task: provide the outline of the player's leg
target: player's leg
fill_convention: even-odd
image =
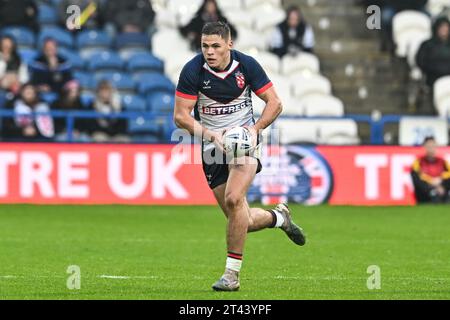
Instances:
[[[256,174],[257,164],[256,159],[248,157],[245,158],[245,164],[229,164],[229,176],[226,185],[224,197],[224,204],[228,217],[227,240],[228,250],[239,254],[243,253],[244,246],[247,232],[249,228],[249,217],[248,206],[246,200],[246,194]]]
[[[270,211],[260,208],[250,208],[248,203],[246,199],[244,199],[248,214],[248,220],[249,218],[248,227],[248,232],[252,232],[261,230],[269,227],[274,226],[274,220],[273,215]],[[222,184],[214,189],[213,192],[218,203],[227,218],[229,216],[225,202],[225,194],[226,184]]]
[[[257,163],[255,159],[249,159],[243,164],[230,164],[228,168],[228,177],[225,188],[215,188],[215,194],[228,219],[227,226],[227,245],[228,253],[225,272],[223,276],[213,285],[213,289],[219,291],[235,291],[239,289],[239,273],[241,268],[243,252],[249,224],[249,217],[248,206],[246,202],[246,197],[247,191],[255,176],[257,167]]]
[[[228,220],[227,229],[227,242],[228,254],[225,273],[213,286],[213,289],[219,291],[235,291],[239,289],[239,273],[241,268],[243,252],[247,232],[256,231],[269,227],[279,227],[288,235],[291,240],[297,244],[302,245],[305,243],[305,238],[301,228],[296,225],[293,222],[287,205],[280,204],[274,209],[269,211],[259,208],[250,208],[247,201],[246,196],[248,190],[256,174],[258,163],[255,158],[250,158],[246,163],[251,162],[245,165],[230,165],[229,169],[227,182],[218,186],[213,189],[214,194],[219,204]]]
[[[278,204],[274,209],[268,210],[260,208],[250,208],[245,197],[244,196],[245,205],[247,209],[248,217],[248,227],[247,232],[254,232],[269,228],[281,228],[293,242],[299,245],[304,245],[306,241],[305,236],[302,229],[293,222],[289,208],[284,204]],[[214,195],[226,217],[229,217],[228,209],[225,202],[225,193],[227,186],[228,185],[225,183],[213,189]]]
[[[275,226],[273,214],[269,211],[261,208],[251,208],[245,198],[245,202],[249,216],[249,223],[248,232],[254,232],[262,230],[268,228],[272,228]]]

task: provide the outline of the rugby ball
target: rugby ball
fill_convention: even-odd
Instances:
[[[241,127],[234,127],[229,129],[224,133],[223,138],[224,151],[228,157],[239,158],[239,157],[248,156],[253,149],[252,137],[250,132],[247,128]]]

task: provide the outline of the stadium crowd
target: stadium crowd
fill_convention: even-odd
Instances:
[[[122,67],[127,57],[118,55],[120,48],[129,49],[128,55],[147,54],[154,66],[142,66],[150,72],[155,72],[162,62],[151,54],[151,36],[154,31],[154,12],[150,1],[142,0],[119,0],[115,1],[87,0],[71,0],[49,1],[19,0],[14,1],[2,0],[0,4],[0,108],[13,111],[14,117],[2,117],[0,126],[1,132],[1,140],[26,141],[64,141],[67,137],[66,119],[62,117],[53,117],[49,111],[95,111],[100,114],[120,113],[123,109],[123,104],[134,105],[146,102],[134,93],[134,82],[122,74]],[[86,142],[129,142],[127,118],[81,118],[74,121],[73,132],[74,140]],[[80,7],[82,28],[76,28],[69,8],[72,4]],[[89,16],[83,24],[83,13]],[[129,88],[121,88],[128,82]],[[104,56],[95,57],[96,52]]]
[[[146,138],[156,142],[162,140],[171,120],[168,114],[173,104],[173,92],[175,79],[170,79],[164,73],[164,58],[152,52],[152,37],[158,29],[155,24],[156,14],[150,0],[117,0],[113,1],[95,0],[0,0],[0,109],[14,111],[14,117],[2,116],[0,123],[1,140],[28,141],[63,141],[67,139],[67,120],[63,117],[54,117],[50,111],[95,111],[101,114],[113,114],[125,111],[153,111],[156,119],[145,119],[141,117],[92,119],[78,118],[74,120],[72,139],[81,142],[127,142]],[[313,52],[314,34],[298,7],[291,7],[287,10],[286,19],[273,27],[269,50],[281,58],[287,54],[294,55],[302,51]],[[215,0],[204,0],[189,22],[177,23],[179,34],[187,40],[193,53],[200,51],[200,35],[203,24],[210,21],[228,21],[235,40],[239,37],[238,31],[227,18]],[[77,28],[70,9],[72,5],[78,6],[81,13],[80,20],[81,28]],[[167,114],[162,117],[156,117],[162,112]]]

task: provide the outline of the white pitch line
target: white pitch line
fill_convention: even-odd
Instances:
[[[100,277],[98,278],[114,279],[130,279],[130,277],[126,276],[115,276],[105,275],[101,275],[97,277]]]
[[[153,276],[123,276],[105,275],[101,275],[97,277],[99,278],[110,279],[156,279],[159,277]]]
[[[365,277],[326,276],[324,277],[296,276],[287,276],[280,275],[272,277],[260,277],[259,280],[286,280],[309,281],[348,281],[365,280]],[[385,281],[402,281],[421,282],[425,281],[428,282],[433,281],[446,282],[450,282],[450,278],[442,277],[438,277],[434,278],[430,277],[424,277],[420,278],[414,277],[397,277],[385,277]],[[127,280],[134,279],[151,280],[162,279],[158,276],[128,276],[106,275],[98,275],[97,278],[119,280]],[[0,275],[0,279],[19,279],[48,278],[66,278],[63,276],[59,276],[55,275],[51,276],[41,275],[26,276],[20,275]],[[211,279],[208,277],[194,276],[190,279],[197,280],[206,280]],[[164,280],[177,280],[177,277],[168,277]],[[251,278],[243,278],[247,280],[255,280]]]

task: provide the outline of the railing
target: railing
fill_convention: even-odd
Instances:
[[[67,142],[73,142],[73,135],[75,119],[85,119],[108,118],[112,119],[116,118],[129,119],[143,118],[144,119],[152,119],[166,117],[164,118],[171,117],[171,114],[156,114],[153,112],[130,112],[130,111],[118,113],[106,114],[98,113],[94,111],[52,111],[45,114],[48,114],[55,118],[65,118],[66,120]],[[403,116],[401,115],[390,115],[378,116],[349,114],[342,117],[310,117],[288,116],[283,116],[284,119],[297,119],[320,120],[324,120],[351,119],[357,122],[370,124],[370,144],[376,145],[380,145],[384,144],[384,129],[387,124],[392,123],[398,123]],[[0,109],[0,118],[7,117],[12,117],[16,116],[15,111]],[[167,140],[163,142],[170,142],[170,134],[166,133],[164,137]],[[424,116],[419,116],[417,117],[424,118]],[[437,117],[429,117],[433,119]],[[448,120],[450,123],[450,116]]]
[[[164,114],[160,113],[148,112],[141,111],[139,112],[123,111],[125,112],[105,114],[92,111],[52,111],[44,113],[41,114],[49,115],[54,118],[65,118],[66,122],[67,142],[73,142],[74,136],[73,137],[75,121],[77,119],[97,119],[101,118],[114,119],[134,119],[139,118],[148,119],[167,118],[172,116],[166,113]],[[14,117],[18,115],[12,110],[4,110],[0,109],[0,118],[7,117]],[[170,134],[165,134],[163,139],[170,140]],[[161,131],[164,132],[164,128],[161,124]],[[38,113],[33,114],[38,116]]]

